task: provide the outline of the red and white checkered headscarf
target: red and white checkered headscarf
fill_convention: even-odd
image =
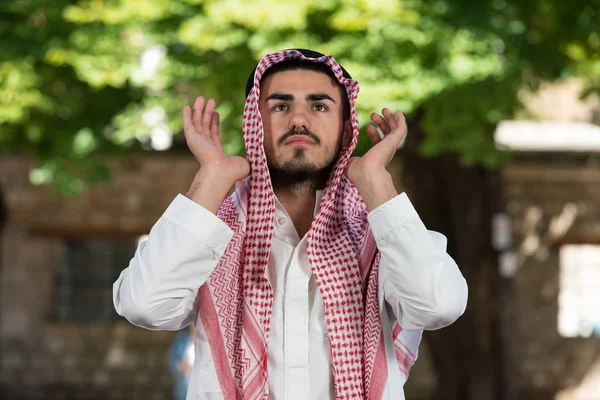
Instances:
[[[359,127],[355,104],[359,89],[358,82],[343,76],[342,67],[330,56],[309,59],[295,49],[266,55],[257,66],[244,111],[243,131],[248,159],[251,165],[251,175],[237,185],[236,191],[222,203],[217,215],[235,231],[234,235],[221,260],[205,285],[200,288],[200,317],[208,337],[219,380],[225,399],[268,399],[267,349],[270,331],[273,301],[273,292],[265,273],[271,248],[275,214],[275,200],[263,145],[264,131],[259,111],[260,79],[268,68],[284,60],[299,59],[323,63],[330,67],[338,80],[346,89],[350,104],[353,135],[351,143],[342,149],[328,180],[318,211],[307,234],[307,250],[310,266],[323,300],[329,336],[336,395],[337,399],[382,399],[388,373],[384,348],[378,288],[379,253],[367,222],[367,209],[357,190],[342,173],[357,143]],[[407,375],[416,357],[418,342],[403,343],[400,327],[396,324],[393,333],[396,354],[402,374]]]

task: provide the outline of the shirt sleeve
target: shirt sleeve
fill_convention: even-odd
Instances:
[[[147,239],[140,243],[129,265],[121,274],[113,286],[113,300],[116,311],[135,325],[154,330],[178,330],[190,324],[197,314],[198,306],[196,299],[200,286],[205,283],[219,261],[233,235],[233,231],[222,221],[212,213],[183,195],[178,195],[153,227]]]
[[[385,300],[391,307],[402,329],[413,330],[420,329],[431,330],[438,329],[451,324],[463,314],[466,307],[468,292],[467,284],[456,263],[446,252],[447,239],[442,234],[427,230],[404,192],[369,213],[368,220],[381,255],[379,278],[382,284]]]

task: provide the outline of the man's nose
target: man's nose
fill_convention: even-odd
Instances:
[[[289,124],[289,128],[291,132],[291,130],[302,131],[304,130],[309,131],[310,129],[310,120],[306,114],[305,110],[294,110],[290,117]]]

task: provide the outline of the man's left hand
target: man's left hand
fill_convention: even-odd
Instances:
[[[381,115],[374,113],[371,114],[371,119],[379,127],[379,131],[373,124],[369,124],[366,129],[367,133],[374,146],[361,157],[352,157],[347,164],[345,171],[346,176],[356,185],[355,181],[360,181],[361,177],[365,175],[371,175],[371,172],[382,172],[387,166],[392,159],[399,145],[407,132],[406,122],[403,114],[397,110],[393,115],[389,109],[384,108]],[[380,129],[383,135],[379,134]]]
[[[388,200],[397,194],[393,185],[390,174],[386,169],[407,132],[406,122],[403,114],[397,110],[393,115],[389,109],[383,108],[382,115],[371,113],[371,120],[378,126],[379,130],[372,124],[367,125],[367,133],[374,145],[361,157],[353,157],[349,160],[344,172],[346,176],[357,188],[370,210]],[[380,129],[383,135],[379,134]]]

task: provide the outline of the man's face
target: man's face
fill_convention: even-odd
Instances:
[[[350,122],[344,124],[341,94],[338,87],[328,75],[319,72],[301,69],[278,72],[264,79],[261,84],[260,109],[264,130],[264,146],[269,167],[283,172],[287,175],[310,176],[331,168],[338,156],[342,143],[342,137],[349,140],[351,133]]]

